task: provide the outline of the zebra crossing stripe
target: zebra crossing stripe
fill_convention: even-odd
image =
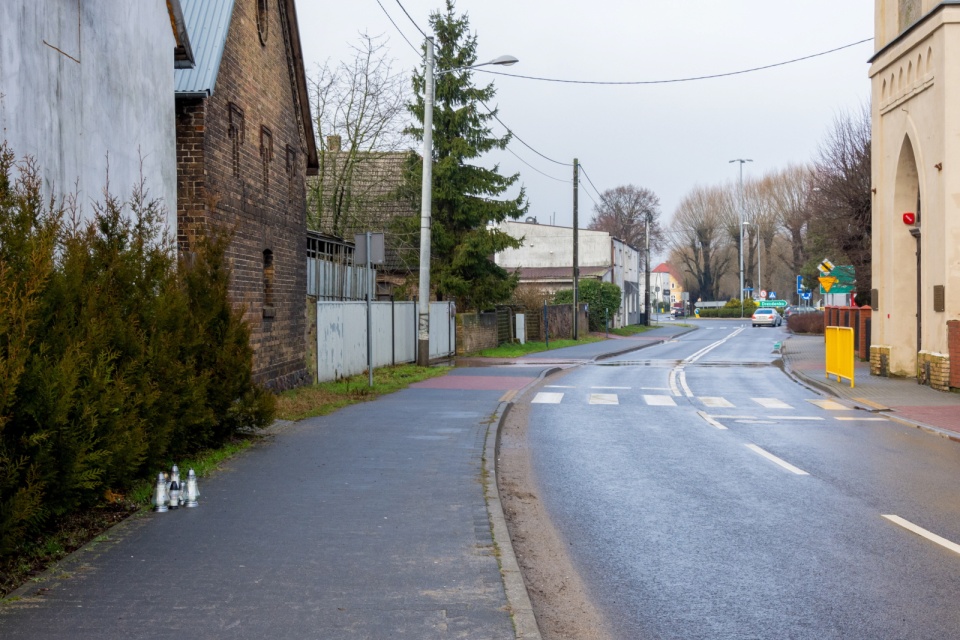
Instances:
[[[773,409],[793,409],[792,406],[776,398],[752,398],[752,400],[764,408]]]
[[[559,404],[565,394],[561,393],[538,392],[532,401],[532,403]]]
[[[700,401],[706,406],[712,408],[731,408],[735,406],[723,397],[699,397]]]
[[[597,404],[608,405],[618,405],[619,402],[617,394],[590,394],[589,400],[589,404],[593,405]]]
[[[654,406],[677,406],[673,398],[674,397],[663,395],[650,395],[644,394],[643,397],[647,405]]]

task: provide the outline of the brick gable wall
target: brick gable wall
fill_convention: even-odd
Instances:
[[[183,250],[188,250],[196,228],[211,225],[231,229],[233,236],[228,255],[233,271],[231,294],[235,304],[242,305],[251,333],[255,380],[278,391],[308,382],[304,336],[306,327],[306,244],[305,199],[306,154],[295,95],[279,3],[266,3],[268,23],[264,40],[258,29],[257,0],[236,0],[214,94],[208,99],[177,99],[178,168],[178,239]]]

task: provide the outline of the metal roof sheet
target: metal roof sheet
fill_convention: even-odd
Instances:
[[[180,0],[196,63],[194,69],[175,69],[175,93],[182,95],[212,95],[216,82],[234,7],[235,0]]]

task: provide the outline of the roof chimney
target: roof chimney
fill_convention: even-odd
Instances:
[[[327,138],[327,151],[333,152],[337,152],[341,151],[341,135],[328,135]]]

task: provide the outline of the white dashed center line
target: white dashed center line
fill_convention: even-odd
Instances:
[[[756,453],[780,466],[794,474],[799,475],[809,475],[808,473],[800,469],[776,456],[753,444],[744,445]]]
[[[882,517],[920,536],[956,553],[960,554],[960,545],[935,534],[896,515],[883,514]]]

